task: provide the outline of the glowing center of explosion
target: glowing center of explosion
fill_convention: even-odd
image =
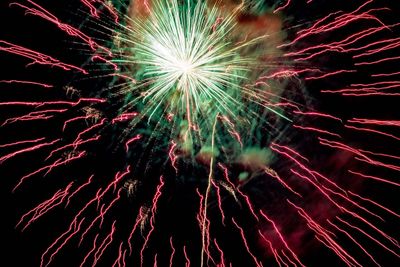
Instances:
[[[133,30],[132,40],[134,44],[134,60],[139,66],[142,72],[133,91],[138,89],[144,97],[142,101],[146,104],[142,113],[148,114],[150,119],[159,110],[165,113],[172,113],[178,116],[196,124],[203,122],[209,125],[206,121],[218,114],[233,116],[233,110],[240,108],[239,96],[243,79],[243,73],[247,71],[246,62],[238,52],[239,46],[235,45],[230,38],[230,34],[235,25],[233,15],[221,18],[219,12],[215,7],[210,9],[201,1],[180,8],[177,0],[156,2],[153,12],[146,19],[137,21]]]
[[[180,70],[182,75],[191,75],[191,73],[195,71],[194,68],[193,64],[190,62],[184,61],[180,61],[182,62],[178,62],[177,65],[179,69]]]

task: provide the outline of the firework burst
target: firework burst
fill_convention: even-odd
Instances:
[[[332,5],[325,1],[252,1],[145,0],[127,1],[82,0],[75,4],[83,11],[75,11],[72,19],[46,1],[21,0],[11,4],[7,10],[25,11],[26,20],[43,20],[74,42],[60,47],[75,48],[73,53],[56,53],[52,42],[45,46],[20,42],[12,36],[0,41],[0,51],[12,60],[22,58],[0,83],[4,99],[0,103],[5,115],[1,122],[0,163],[13,185],[4,187],[13,192],[12,199],[23,199],[32,194],[39,203],[21,213],[16,225],[24,237],[34,225],[45,225],[48,234],[40,237],[41,256],[34,255],[41,266],[65,266],[65,254],[71,255],[68,266],[233,266],[317,266],[333,264],[339,266],[393,266],[400,259],[400,247],[395,229],[400,216],[385,196],[398,186],[399,156],[393,148],[398,146],[400,125],[392,111],[399,86],[397,64],[400,44],[396,6],[373,0],[357,1]],[[48,67],[57,78],[34,71]],[[26,90],[24,95],[7,90]],[[376,110],[380,100],[387,106]],[[55,225],[56,231],[48,231],[48,225]],[[47,35],[44,43],[55,40]]]

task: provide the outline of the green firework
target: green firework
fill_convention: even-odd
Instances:
[[[226,145],[230,143],[241,144],[240,137],[243,131],[248,131],[253,119],[257,116],[256,109],[251,109],[254,104],[259,106],[262,100],[248,85],[255,81],[249,80],[256,65],[256,59],[247,51],[266,36],[262,36],[244,41],[235,34],[236,17],[242,6],[227,15],[221,13],[217,6],[209,6],[203,1],[154,0],[152,9],[148,16],[129,18],[123,34],[123,41],[125,48],[124,58],[113,61],[122,66],[135,66],[128,74],[136,81],[124,88],[125,100],[123,112],[138,111],[141,115],[130,122],[133,129],[144,121],[151,125],[153,131],[165,135],[166,131],[178,142],[181,149],[192,154],[195,145],[202,152],[206,151],[210,143],[212,127],[216,119],[220,119],[222,126],[217,129],[217,138],[222,139],[228,134],[230,142],[222,141]]]

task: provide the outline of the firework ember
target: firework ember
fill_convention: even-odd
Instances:
[[[0,7],[0,16],[6,18],[0,38],[1,72],[0,164],[6,205],[2,210],[11,239],[6,240],[12,266],[261,266],[400,266],[399,215],[395,189],[400,186],[397,175],[400,170],[400,119],[395,111],[399,96],[400,22],[395,1],[379,0],[332,1],[324,0],[83,0],[67,1],[31,0],[6,0]]]

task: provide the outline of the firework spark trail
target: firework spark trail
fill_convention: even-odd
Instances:
[[[18,101],[2,102],[1,101],[0,106],[18,105],[25,106],[32,106],[39,107],[49,105],[67,105],[73,107],[85,102],[94,103],[103,103],[107,100],[103,99],[95,98],[80,98],[79,100],[74,102],[70,101],[55,101],[35,102],[28,102]]]
[[[115,24],[116,23],[117,24],[119,20],[119,17],[117,11],[113,8],[112,3],[105,0],[81,0],[82,3],[90,10],[90,14],[97,19],[100,19],[99,12],[98,13],[99,8],[97,8],[96,9],[95,4],[101,4],[102,7],[106,8],[109,13],[113,16]]]
[[[70,228],[56,239],[48,248],[42,255],[41,259],[41,263],[40,266],[42,267],[43,266],[47,267],[52,261],[55,255],[66,245],[68,241],[76,235],[80,230],[80,228],[85,219],[86,218],[82,218],[82,219],[78,224],[76,220],[75,220],[71,223]],[[46,256],[47,256],[51,249],[53,249],[64,237],[64,241],[55,248],[53,253],[49,256],[46,265],[44,261]]]
[[[397,186],[400,186],[400,183],[394,182],[387,179],[381,178],[376,176],[368,175],[358,172],[350,170],[348,170],[348,172],[361,177],[374,180],[381,182],[386,183]]]
[[[217,199],[218,205],[221,215],[222,224],[225,226],[225,216],[224,211],[222,206],[221,191],[221,190],[218,184],[213,180],[211,180],[212,185],[213,185],[216,190]]]
[[[155,217],[157,210],[157,206],[159,199],[161,196],[161,191],[164,185],[165,185],[164,179],[161,175],[160,180],[160,184],[156,187],[156,192],[152,201],[151,215],[150,220],[150,229],[147,234],[144,241],[143,245],[140,251],[141,266],[143,266],[144,258],[143,254],[146,247],[149,241],[151,235],[155,229],[154,222],[155,224]]]
[[[77,222],[79,217],[88,209],[88,207],[97,202],[97,208],[99,205],[100,201],[108,191],[126,175],[129,174],[130,170],[128,167],[125,172],[116,174],[113,181],[101,192],[103,190],[100,188],[94,197],[84,205],[84,206],[75,216],[70,224],[69,229],[57,238],[46,250],[42,255],[42,260],[41,266],[43,266],[46,255],[50,252],[57,243],[61,240],[70,232],[74,229],[74,231],[71,235],[64,239],[64,241],[61,246],[54,250],[47,262],[46,266],[51,262],[53,258],[64,245],[74,236],[80,231],[81,225],[85,219],[85,217],[83,217],[78,227],[76,227]],[[95,218],[85,231],[81,236],[81,243],[84,234],[90,230],[95,221],[102,217],[113,205],[119,198],[119,190],[117,194],[118,197],[114,199],[113,203],[112,201],[106,209],[101,211],[99,216]],[[91,253],[90,251],[83,261],[82,266]],[[97,237],[93,243],[96,244]],[[99,250],[98,248],[96,254]],[[99,255],[96,257],[100,257]]]
[[[298,196],[298,197],[302,198],[303,196],[299,193],[293,189],[284,181],[280,177],[275,171],[269,169],[265,169],[265,173],[278,180],[279,184],[280,183],[287,189],[291,192]]]
[[[68,124],[69,124],[76,121],[84,119],[85,120],[86,120],[90,118],[95,116],[93,115],[87,115],[83,116],[80,116],[69,119],[65,121],[62,129],[63,131],[64,132]]]
[[[81,158],[85,156],[87,152],[83,151],[64,160],[60,158],[53,162],[53,163],[40,168],[22,177],[17,184],[13,189],[13,191],[20,187],[23,182],[27,179],[33,176],[46,170],[47,170],[44,174],[44,176],[50,173],[53,169],[62,165],[64,165],[73,161]],[[54,143],[60,139],[53,141]]]
[[[118,252],[118,256],[114,263],[113,263],[112,267],[116,267],[118,263],[118,265],[120,267],[121,267],[121,261],[123,262],[125,258],[126,248],[123,253],[122,251],[123,241],[122,241],[119,246]],[[125,266],[124,262],[123,265],[124,266]]]
[[[360,247],[360,248],[377,266],[381,266],[369,252],[357,241],[346,231],[339,227],[335,224],[331,222],[328,219],[328,223],[332,225],[334,227],[339,231],[343,233],[356,244]]]
[[[301,208],[297,206],[288,200],[289,204],[296,208],[301,217],[302,217],[307,221],[307,225],[310,229],[314,231],[316,235],[315,237],[322,243],[336,253],[338,257],[339,257],[349,266],[363,266],[357,261],[332,238],[336,235],[331,232],[327,230],[315,221]]]
[[[84,264],[85,264],[87,260],[90,256],[96,249],[97,245],[97,241],[99,234],[98,232],[93,240],[93,244],[92,248],[85,256],[83,260],[80,265],[80,267],[84,266]]]
[[[52,118],[56,115],[51,114],[51,115],[46,113],[62,113],[67,111],[69,109],[51,109],[49,110],[44,110],[31,112],[25,115],[20,116],[6,119],[4,122],[1,126],[14,123],[20,121],[26,121],[43,120],[47,120]]]
[[[14,142],[9,143],[1,145],[0,144],[0,148],[4,148],[13,146],[17,146],[23,144],[36,143],[44,140],[45,139],[47,138],[45,137],[41,137],[43,138],[39,138],[30,140],[26,140]]]
[[[13,54],[19,55],[32,60],[33,61],[26,66],[37,64],[42,65],[49,65],[52,67],[58,67],[62,69],[67,71],[72,70],[80,71],[84,74],[88,74],[88,72],[81,68],[68,64],[62,62],[52,57],[18,45],[2,40],[0,40],[0,51],[4,51]]]
[[[279,258],[276,250],[273,246],[271,241],[266,238],[265,235],[262,234],[261,230],[258,230],[258,232],[261,238],[268,243],[270,249],[275,259],[275,260],[279,267],[283,266],[281,264],[280,256]]]
[[[215,134],[217,122],[218,114],[217,115],[214,120],[213,129],[211,139],[211,155],[209,167],[210,169],[209,173],[208,178],[207,186],[204,198],[204,206],[203,210],[201,226],[202,232],[202,244],[201,257],[201,261],[200,265],[203,266],[204,262],[204,253],[206,249],[208,252],[209,238],[209,225],[207,222],[207,212],[209,195],[211,191],[214,167],[214,158]],[[206,239],[207,236],[207,241]]]
[[[220,254],[220,264],[216,266],[225,267],[224,258],[224,253],[223,251],[218,244],[215,238],[213,239],[215,246]]]
[[[169,152],[168,151],[169,158],[171,162],[172,167],[175,169],[175,172],[178,172],[178,169],[176,165],[177,158],[178,158],[176,154],[175,156],[175,150],[178,144],[174,141],[171,141],[171,146]]]
[[[171,267],[173,266],[173,262],[174,256],[176,251],[174,247],[173,242],[172,236],[171,235],[169,242],[170,240],[170,245],[172,250],[170,258],[169,265]]]
[[[13,3],[10,5],[15,5],[20,7],[26,10],[25,14],[29,14],[31,15],[38,16],[53,23],[58,26],[61,30],[65,32],[69,35],[77,37],[83,41],[90,46],[93,51],[95,51],[99,48],[107,52],[109,56],[113,56],[110,50],[104,47],[99,45],[95,42],[90,37],[83,33],[79,30],[67,24],[60,22],[58,18],[42,7],[36,3],[30,0],[26,0],[31,4],[37,8],[30,8],[26,6],[19,3]]]
[[[293,257],[300,265],[304,267],[305,265],[300,261],[298,257],[289,246],[287,242],[282,235],[278,229],[274,221],[267,216],[262,210],[260,210],[260,214],[268,221],[272,224],[275,231],[278,235],[280,239],[285,246],[288,251],[290,252]]]
[[[69,193],[69,189],[72,187],[73,183],[72,181],[64,190],[60,189],[49,199],[41,203],[23,215],[20,220],[17,224],[16,227],[17,227],[24,222],[25,218],[29,216],[33,213],[33,214],[29,220],[25,223],[25,226],[23,226],[22,231],[23,231],[32,223],[47,213],[51,210],[62,204],[64,200]]]
[[[125,148],[127,153],[129,150],[129,145],[132,143],[137,141],[141,139],[143,137],[139,134],[135,136],[125,142]]]
[[[355,157],[355,159],[364,162],[368,163],[368,164],[382,167],[387,168],[393,170],[400,171],[400,166],[395,165],[391,164],[387,164],[383,162],[375,160],[368,156],[359,149],[350,146],[342,143],[325,139],[319,137],[320,144],[323,145],[333,148],[335,148],[353,153],[360,157]]]
[[[106,236],[103,241],[97,249],[94,254],[93,266],[95,266],[102,256],[103,256],[104,252],[109,246],[113,241],[113,236],[116,229],[115,226],[116,221],[114,221],[111,228],[109,235]]]
[[[0,80],[0,83],[7,83],[11,84],[15,83],[20,84],[25,84],[39,86],[45,88],[53,88],[54,86],[50,84],[36,82],[32,81],[20,80]]]
[[[350,194],[357,197],[358,198],[364,200],[366,202],[372,203],[374,205],[382,209],[395,216],[400,218],[400,215],[378,203],[377,202],[367,198],[361,196],[350,191],[348,191],[349,193]]]
[[[394,254],[395,256],[400,257],[400,255],[393,250],[391,249],[375,238],[373,237],[365,231],[360,228],[353,225],[352,225],[346,221],[337,216],[336,215],[336,219],[337,219],[341,222],[353,229],[355,229],[357,230],[369,238],[374,241],[382,247],[388,251]]]
[[[183,246],[183,251],[185,259],[186,260],[185,267],[190,267],[190,258],[189,258],[187,253],[186,250],[186,246]]]
[[[241,237],[244,243],[245,247],[247,251],[254,261],[257,267],[262,267],[263,265],[261,263],[254,255],[250,250],[247,239],[246,239],[244,231],[242,227],[240,227],[234,219],[233,217],[232,220],[233,223],[237,228],[240,232]]]
[[[83,241],[85,237],[95,224],[99,221],[99,228],[101,228],[104,220],[104,217],[107,213],[120,199],[121,188],[117,193],[117,197],[116,197],[111,201],[110,202],[106,208],[104,203],[100,209],[99,215],[95,217],[85,231],[83,231],[81,235],[79,244],[81,244]]]
[[[34,146],[18,150],[18,151],[13,152],[1,157],[0,160],[0,164],[1,164],[5,161],[20,154],[22,154],[26,152],[30,152],[41,148],[43,147],[50,146],[60,141],[60,139],[56,139],[56,140],[35,145]],[[43,140],[46,138],[42,138],[39,140]]]
[[[93,179],[94,175],[91,175],[88,179],[86,183],[84,183],[81,185],[74,191],[70,194],[69,195],[67,199],[65,207],[67,207],[69,205],[71,198],[77,194],[84,188],[90,184],[91,184],[91,183]]]

